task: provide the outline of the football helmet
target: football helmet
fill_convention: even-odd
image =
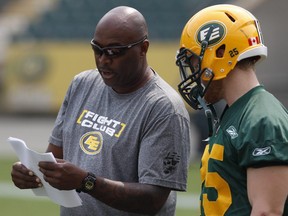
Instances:
[[[201,109],[206,107],[203,97],[211,81],[225,78],[240,60],[258,55],[262,58],[267,56],[267,48],[263,43],[263,39],[262,34],[258,20],[248,11],[238,6],[226,4],[221,4],[205,8],[194,15],[186,24],[182,32],[180,43],[180,48],[177,52],[176,63],[180,70],[181,82],[178,86],[179,91],[181,95],[190,106],[194,109]],[[225,52],[220,56],[217,54],[220,49]],[[205,80],[205,86],[201,83]]]

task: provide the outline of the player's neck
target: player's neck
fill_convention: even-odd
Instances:
[[[232,70],[225,79],[224,84],[225,91],[224,92],[225,96],[224,97],[228,105],[230,106],[237,100],[253,88],[259,85],[259,82],[256,76],[255,72],[252,68],[248,70],[242,70],[237,68],[237,69]]]

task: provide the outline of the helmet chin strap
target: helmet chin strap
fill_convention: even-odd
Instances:
[[[197,100],[204,110],[206,118],[207,118],[208,122],[208,138],[206,139],[210,140],[209,139],[213,134],[216,127],[219,121],[217,114],[213,105],[212,104],[208,105],[207,106],[203,98],[198,94],[197,99]],[[207,34],[205,38],[201,43],[201,48],[200,55],[201,59],[202,59],[207,48],[209,43],[209,39],[211,35],[214,28],[213,24],[209,29]]]
[[[219,121],[217,114],[213,105],[206,105],[206,104],[202,97],[198,96],[197,99],[199,103],[202,107],[204,109],[205,115],[207,119],[208,123],[208,139],[212,136],[217,125]]]

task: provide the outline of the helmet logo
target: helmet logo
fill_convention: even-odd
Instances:
[[[196,42],[200,45],[203,40],[207,40],[210,47],[217,44],[220,43],[225,36],[226,34],[226,29],[225,25],[220,22],[214,21],[213,22],[207,23],[201,26],[197,32],[196,34],[197,38]],[[211,27],[213,29],[209,38],[206,38]]]

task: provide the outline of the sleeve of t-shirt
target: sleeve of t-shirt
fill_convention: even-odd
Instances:
[[[179,114],[170,114],[156,119],[149,125],[142,140],[139,155],[138,174],[140,183],[152,184],[170,188],[174,190],[184,191],[186,190],[187,172],[189,157],[190,138],[189,121]]]

